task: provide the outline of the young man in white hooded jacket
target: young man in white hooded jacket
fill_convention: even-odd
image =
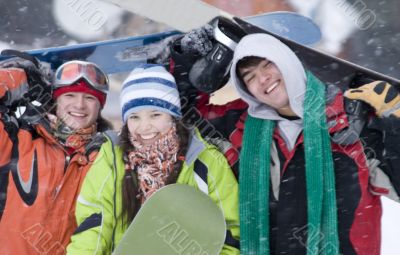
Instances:
[[[234,85],[241,98],[222,106],[211,105],[202,99],[196,103],[202,116],[207,119],[226,118],[223,125],[216,124],[215,128],[225,135],[226,123],[236,123],[226,138],[240,151],[239,170],[240,198],[241,254],[380,254],[381,194],[399,202],[400,186],[400,172],[396,166],[400,164],[400,150],[397,145],[400,140],[400,97],[396,89],[388,83],[377,81],[343,93],[338,87],[332,85],[326,86],[311,73],[306,70],[294,52],[279,40],[267,34],[250,34],[241,39],[235,49],[230,74]],[[373,108],[362,130],[354,133],[352,127],[353,121],[345,109],[345,97],[366,102]],[[247,113],[231,113],[247,109]]]
[[[231,71],[234,86],[243,100],[248,103],[248,116],[245,123],[240,162],[241,214],[241,222],[254,221],[242,233],[241,247],[244,253],[256,250],[263,254],[268,254],[268,246],[272,254],[316,254],[322,252],[329,254],[380,254],[380,226],[381,206],[376,187],[368,180],[378,171],[385,174],[397,190],[391,190],[394,199],[399,199],[396,191],[400,191],[398,170],[394,167],[399,161],[399,150],[390,145],[399,140],[400,114],[399,108],[400,98],[396,89],[384,82],[374,82],[357,89],[346,91],[345,96],[355,99],[361,99],[374,106],[377,117],[371,118],[368,126],[358,139],[351,141],[332,139],[339,132],[349,126],[341,92],[326,86],[309,72],[305,71],[297,56],[284,44],[275,38],[265,34],[253,34],[243,38],[235,49]],[[262,229],[254,236],[254,226],[261,226]],[[260,199],[269,193],[269,199],[260,203]],[[258,211],[251,210],[252,206],[259,207]],[[368,154],[366,147],[373,152]],[[390,189],[386,189],[384,193],[388,194]],[[388,145],[385,149],[381,143]],[[390,127],[397,126],[397,130]]]

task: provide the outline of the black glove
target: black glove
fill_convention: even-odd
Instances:
[[[24,70],[20,68],[0,68],[0,104],[1,108],[0,112],[4,113],[9,111],[9,109],[13,109],[17,107],[21,100],[23,100],[25,96],[29,89],[27,82],[26,74]]]
[[[13,56],[12,58],[0,62],[0,68],[6,69],[10,69],[16,68],[25,72],[27,80],[28,88],[19,99],[14,101],[12,106],[8,107],[8,111],[15,112],[21,106],[25,106],[25,111],[19,119],[28,123],[33,124],[40,120],[45,112],[47,112],[53,104],[51,93],[52,93],[51,84],[53,74],[49,65],[46,65],[27,53],[13,50],[4,50],[0,55]]]
[[[236,23],[226,18],[218,17],[211,21],[213,25],[213,46],[211,50],[194,64],[189,73],[189,81],[199,90],[207,93],[211,93],[219,89],[226,84],[229,79],[229,71],[233,55],[234,49],[242,37],[246,35],[245,31]]]
[[[214,27],[210,24],[206,24],[206,25],[200,28],[192,30],[183,36],[180,41],[180,49],[182,53],[188,53],[201,56],[205,56],[212,50],[214,42],[213,41],[213,31]]]
[[[171,44],[169,48],[171,60],[170,65],[171,63],[170,70],[174,76],[178,85],[178,88],[181,93],[188,94],[196,93],[197,89],[193,87],[189,80],[189,72],[195,62],[203,56],[207,55],[211,51],[213,47],[213,28],[210,24],[206,24],[206,25],[200,28],[195,29],[178,38]]]
[[[178,89],[181,94],[194,93],[198,90],[194,87],[193,87],[189,80],[189,72],[193,65],[200,56],[194,53],[190,52],[183,52],[181,45],[181,38],[177,39],[170,47],[170,55],[171,59],[170,63],[170,70],[174,77],[178,86]]]
[[[26,74],[29,87],[29,91],[25,95],[24,100],[28,102],[36,101],[43,105],[48,105],[51,100],[51,85],[52,77],[53,73],[49,65],[46,65],[27,53],[14,50],[3,50],[0,55],[10,56],[14,56],[11,58],[0,62],[0,68],[20,68],[24,70]]]
[[[178,83],[183,83],[178,85],[182,90],[188,90],[193,87],[202,92],[211,93],[225,85],[229,78],[229,69],[231,62],[235,45],[245,34],[244,30],[237,24],[227,18],[217,17],[208,24],[200,28],[191,31],[175,41],[170,49],[171,55],[174,65],[173,74]],[[223,40],[220,38],[223,33]],[[214,37],[217,33],[218,37]]]

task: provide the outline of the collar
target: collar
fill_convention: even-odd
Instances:
[[[347,115],[345,111],[344,104],[344,98],[342,92],[337,92],[337,94],[331,99],[333,100],[328,100],[328,104],[326,108],[326,113],[328,129],[329,133],[332,134],[340,131],[346,129],[349,125]],[[278,142],[283,152],[289,155],[291,151],[304,142],[303,134],[300,135],[302,128],[295,138],[293,132],[292,143],[288,143],[288,138],[283,135],[280,128],[274,130],[274,137]]]

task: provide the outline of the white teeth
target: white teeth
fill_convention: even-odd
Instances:
[[[87,115],[85,114],[73,112],[70,112],[70,115],[77,117],[84,117]]]
[[[159,134],[157,133],[152,133],[154,134],[140,135],[140,137],[145,140],[151,139],[157,136]]]
[[[268,94],[280,84],[277,82],[275,83],[268,88],[266,92]]]

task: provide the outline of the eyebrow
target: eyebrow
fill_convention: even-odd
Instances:
[[[253,71],[251,70],[246,70],[242,73],[241,74],[241,78],[243,79],[246,78],[244,77],[248,75]]]
[[[245,72],[241,73],[242,78],[244,78],[246,75],[250,74],[250,70],[246,70]]]

